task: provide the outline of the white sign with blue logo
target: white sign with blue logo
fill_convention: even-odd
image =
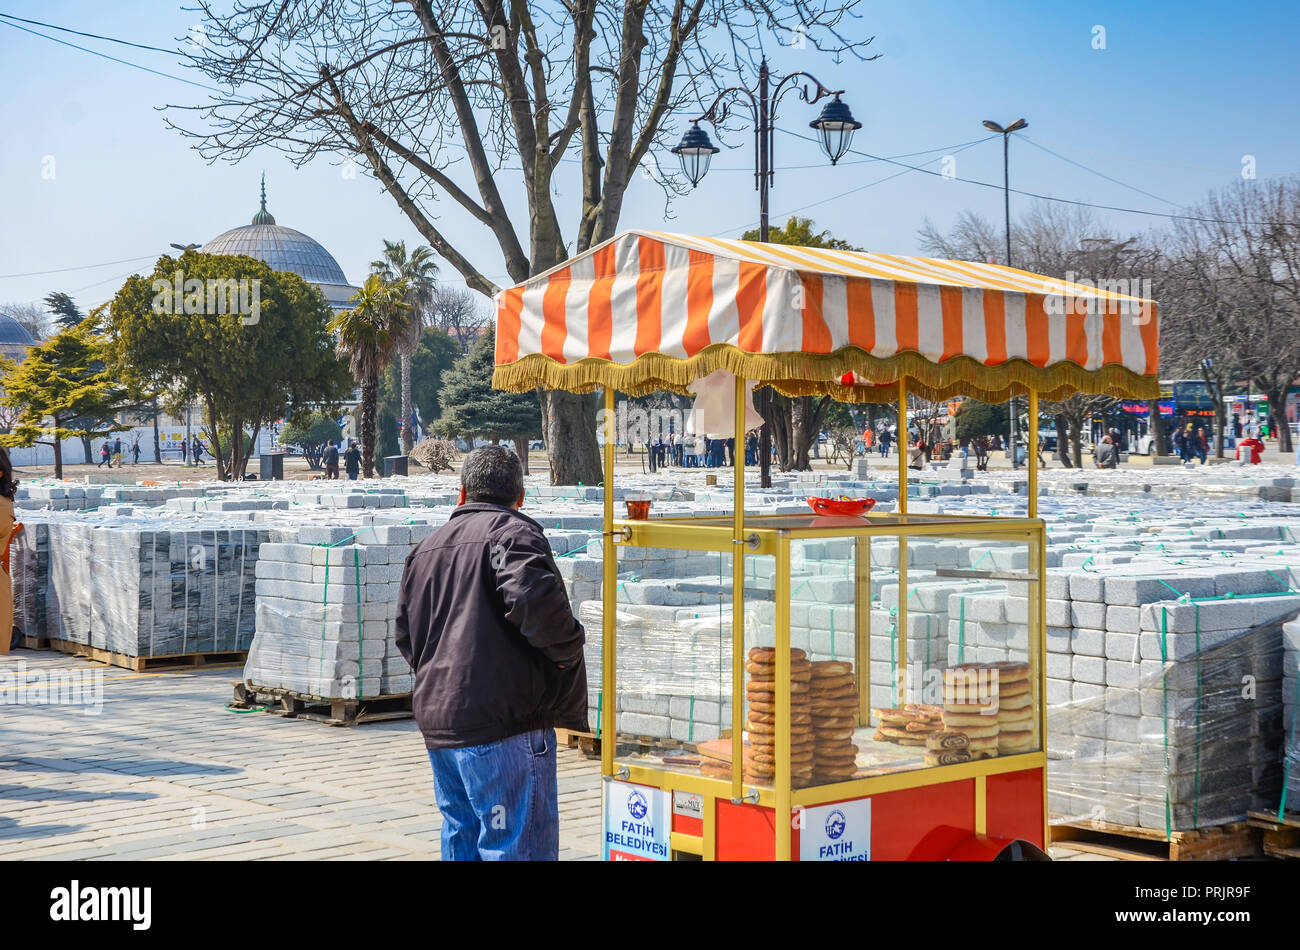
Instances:
[[[669,844],[670,840],[672,803],[670,794],[664,790],[610,779],[605,779],[603,853],[604,860],[668,860],[670,856]]]
[[[870,861],[871,798],[860,799],[804,809],[800,834],[800,861]]]

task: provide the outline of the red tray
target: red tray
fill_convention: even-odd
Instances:
[[[875,498],[850,498],[842,495],[839,499],[835,499],[820,497],[810,497],[806,500],[817,515],[829,515],[860,516],[869,511],[876,503]]]

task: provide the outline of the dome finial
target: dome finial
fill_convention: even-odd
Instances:
[[[260,210],[255,215],[252,221],[252,225],[273,225],[276,223],[274,218],[268,211],[266,207],[265,174],[263,171],[261,178],[261,197]]]

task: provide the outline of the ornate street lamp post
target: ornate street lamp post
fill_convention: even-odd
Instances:
[[[861,127],[840,97],[844,92],[829,89],[807,72],[793,72],[773,84],[765,57],[760,64],[758,90],[737,86],[722,90],[704,114],[693,120],[681,142],[670,151],[679,156],[684,174],[696,187],[707,172],[713,155],[719,151],[698,123],[705,121],[716,125],[727,119],[727,100],[733,95],[749,106],[755,129],[755,186],[759,193],[760,219],[759,238],[763,243],[769,241],[769,193],[773,183],[774,123],[776,107],[784,93],[796,87],[803,102],[813,104],[828,96],[834,97],[809,126],[818,132],[819,143],[834,166],[849,150],[854,132]],[[767,420],[772,389],[764,387],[760,394],[760,411],[765,420],[761,430],[759,454],[762,487],[771,488],[771,435]],[[737,438],[743,450],[743,434],[738,433]]]

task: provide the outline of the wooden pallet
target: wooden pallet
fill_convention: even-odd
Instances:
[[[242,665],[247,659],[247,650],[159,655],[144,657],[126,655],[87,645],[49,637],[46,649],[89,659],[136,672],[144,672],[181,667],[196,667]]]
[[[584,732],[557,728],[557,741],[571,748],[577,748],[590,758],[599,757],[601,749],[601,739],[594,732]],[[618,740],[621,746],[636,746],[638,752],[652,752],[666,750],[679,750],[689,744],[667,739],[636,734],[620,733]]]
[[[243,683],[236,683],[234,690],[234,698],[227,708],[242,711],[260,708],[271,715],[317,721],[333,726],[352,726],[370,722],[413,718],[412,693],[406,693],[367,699],[345,699],[317,697],[288,690],[272,688],[251,688]]]
[[[17,642],[17,646],[27,649],[38,650],[45,650],[50,649],[50,639],[45,636],[35,636],[19,635]]]
[[[1249,812],[1249,825],[1261,831],[1263,852],[1274,858],[1295,860],[1300,858],[1300,812],[1286,812],[1279,821],[1277,810],[1269,812]]]
[[[1173,831],[1167,837],[1164,831],[1093,820],[1086,820],[1051,826],[1052,842],[1076,850],[1100,854],[1125,860],[1210,861],[1257,857],[1259,853],[1258,833],[1246,822],[1237,822],[1190,831]]]
[[[581,751],[587,758],[596,758],[600,756],[601,747],[599,738],[594,732],[583,732],[565,729],[556,729],[557,742],[570,748],[575,748]]]

